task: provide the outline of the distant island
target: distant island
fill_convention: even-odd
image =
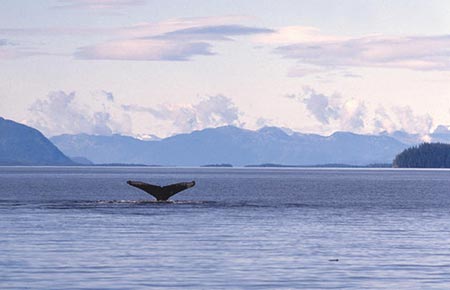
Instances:
[[[224,163],[222,164],[209,164],[203,165],[200,167],[233,167],[233,165],[232,164]]]
[[[450,144],[438,143],[424,143],[417,146],[413,146],[406,149],[396,156],[393,162],[393,167],[402,168],[450,168]]]
[[[87,165],[87,166],[106,167],[162,167],[159,165],[150,165],[144,164],[126,163],[104,163],[100,164],[95,164]]]
[[[391,168],[393,164],[387,163],[379,163],[364,165],[339,164],[334,163],[332,164],[328,164],[306,165],[287,165],[283,164],[263,163],[265,164],[253,165],[247,165],[244,167],[250,167],[250,168],[254,167],[271,168]]]

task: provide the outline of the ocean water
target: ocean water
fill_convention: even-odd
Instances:
[[[271,169],[208,168],[114,168],[0,167],[0,289],[287,289],[394,289],[450,289],[450,171],[427,170]],[[154,203],[151,196],[124,183],[130,179],[162,184],[194,180],[198,183],[195,187],[175,195],[171,203]]]

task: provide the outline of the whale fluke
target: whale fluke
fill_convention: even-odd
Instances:
[[[165,186],[161,186],[155,185],[150,184],[139,181],[132,181],[130,180],[126,183],[144,191],[151,195],[157,199],[157,201],[166,201],[172,196],[182,191],[192,187],[195,185],[195,181],[177,183]]]

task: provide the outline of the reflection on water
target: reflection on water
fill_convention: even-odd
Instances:
[[[450,177],[449,171],[351,170],[309,170],[117,168],[0,168],[0,289],[141,289],[188,288],[192,289],[245,288],[261,289],[324,288],[402,288],[443,289],[449,285],[450,257],[449,239],[450,235]],[[130,177],[160,184],[196,179],[197,186],[177,195],[172,202],[156,202],[148,195],[124,184]]]

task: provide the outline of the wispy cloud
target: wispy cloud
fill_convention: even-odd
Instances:
[[[72,55],[77,59],[96,60],[125,60],[148,61],[184,61],[189,60],[196,56],[207,56],[216,54],[213,50],[215,44],[220,41],[233,41],[238,37],[243,37],[253,35],[274,33],[274,31],[268,28],[243,25],[251,18],[240,16],[225,16],[217,17],[176,18],[158,22],[150,22],[121,27],[49,27],[41,28],[37,27],[25,28],[0,28],[0,34],[11,36],[25,36],[30,37],[44,35],[48,37],[52,36],[56,37],[68,35],[88,36],[93,37],[97,36],[106,37],[110,39],[93,45],[88,45],[76,48]],[[135,2],[97,1],[62,1],[67,5],[71,4],[81,6],[98,4],[107,6],[132,4]]]
[[[160,36],[172,32],[186,29],[213,26],[236,25],[241,25],[252,20],[253,19],[246,16],[236,16],[228,16],[206,17],[196,17],[174,18],[169,19],[157,22],[143,22],[128,26],[117,29],[117,34],[123,38],[140,38]]]
[[[279,45],[277,46],[288,45],[298,43],[307,43],[328,42],[341,41],[347,39],[347,38],[337,36],[329,35],[322,33],[318,28],[307,26],[286,26],[274,30],[274,32],[270,34],[260,35],[253,37],[253,40],[258,43],[269,45]]]
[[[53,8],[70,9],[78,9],[82,8],[93,9],[119,9],[136,6],[142,6],[147,2],[144,0],[59,0]]]
[[[75,58],[81,59],[125,60],[154,61],[183,61],[188,60],[192,57],[198,55],[212,55],[211,46],[209,43],[203,42],[178,42],[159,40],[132,39],[126,40],[108,42],[93,46],[81,47],[75,53]]]
[[[265,33],[271,33],[275,31],[267,28],[251,27],[242,25],[234,24],[230,24],[228,25],[222,25],[193,27],[181,29],[165,33],[161,35],[154,37],[156,38],[171,39],[182,39],[180,38],[189,39],[218,40],[233,40],[229,37],[235,36],[250,35]]]
[[[347,78],[361,78],[361,76],[350,71],[350,68],[337,67],[333,66],[327,66],[313,65],[300,63],[295,66],[290,68],[288,71],[287,76],[290,77],[300,78],[309,76],[313,76],[317,80],[327,82],[332,78],[337,76]]]
[[[231,23],[236,20],[233,17],[225,18],[220,17],[216,19],[212,18],[194,18],[180,19],[153,24],[143,24],[121,29],[117,32],[123,38],[89,46],[81,47],[75,52],[75,57],[81,59],[135,60],[160,61],[177,61],[190,60],[193,56],[204,55],[214,55],[212,48],[215,41],[232,41],[234,37],[260,34],[273,32],[273,30],[265,28],[247,26],[236,23]]]
[[[120,28],[93,27],[30,27],[26,28],[0,28],[0,34],[4,35],[13,36],[51,36],[59,37],[60,36],[80,36],[111,35],[109,36],[115,35]]]
[[[432,70],[450,70],[450,35],[430,36],[405,36],[393,37],[378,35],[374,35],[362,37],[335,37],[321,34],[318,30],[296,28],[291,28],[288,33],[282,29],[273,35],[262,36],[260,41],[271,44],[283,44],[276,47],[275,52],[286,58],[294,59],[299,63],[331,68],[360,67],[398,68],[423,71]]]
[[[182,18],[175,18],[157,22],[144,22],[126,26],[112,27],[107,27],[103,26],[99,27],[82,26],[74,27],[67,27],[63,26],[53,27],[24,27],[20,28],[14,27],[6,27],[0,28],[0,34],[5,35],[18,36],[16,35],[37,36],[45,35],[58,37],[64,35],[83,36],[87,35],[92,36],[98,35],[101,36],[114,37],[120,39],[149,38],[154,38],[172,32],[185,30],[186,29],[211,26],[216,27],[238,24],[249,20],[250,18],[242,16],[222,16],[220,17],[204,17]]]
[[[17,59],[30,56],[40,54],[44,54],[35,50],[34,48],[30,47],[25,47],[20,45],[16,43],[14,43],[7,39],[0,39],[0,60],[8,60]]]
[[[304,77],[306,76],[320,74],[328,72],[327,68],[319,66],[303,65],[297,65],[297,66],[290,68],[287,75],[290,77]]]

